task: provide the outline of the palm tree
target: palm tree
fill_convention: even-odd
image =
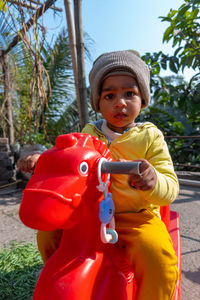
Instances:
[[[43,48],[43,64],[46,69],[48,73],[51,85],[51,92],[48,86],[47,89],[47,94],[50,98],[48,104],[48,111],[45,111],[48,119],[58,120],[65,110],[68,105],[74,100],[75,91],[74,90],[74,81],[71,56],[69,42],[68,34],[66,29],[62,29],[58,35],[53,46],[47,45],[47,48]]]
[[[51,95],[48,104],[48,110],[44,110],[47,118],[47,131],[50,138],[51,143],[54,143],[55,137],[60,134],[80,130],[79,125],[79,117],[77,104],[76,97],[74,80],[72,67],[72,63],[69,40],[68,33],[66,29],[62,29],[57,37],[55,42],[52,48],[47,47],[45,51],[44,62],[45,67],[48,72],[51,84]],[[88,47],[91,47],[93,45],[93,41],[86,33],[84,34],[87,46],[85,48],[85,53],[87,59],[91,60],[91,56]],[[92,113],[92,111],[88,102],[90,117],[91,119],[95,119]],[[49,88],[46,93],[49,94]],[[89,98],[89,90],[88,92],[88,100]]]
[[[37,27],[37,23],[33,26],[32,37],[32,43],[28,37],[28,33],[24,35],[22,41],[17,44],[9,53],[10,57],[9,62],[12,66],[11,70],[12,82],[12,100],[14,115],[15,136],[17,141],[21,143],[47,142],[49,137],[53,132],[60,133],[64,129],[61,125],[60,119],[65,120],[66,125],[70,129],[73,122],[69,120],[69,116],[63,114],[75,99],[75,92],[70,49],[67,31],[63,29],[57,37],[53,46],[48,43],[45,38],[45,32],[41,25]],[[0,33],[2,32],[0,39],[0,49],[7,49],[7,46],[16,34],[15,29],[12,34],[11,28],[16,28],[15,19],[9,14],[7,18],[2,14],[2,19]],[[25,17],[22,12],[18,21],[21,21]],[[9,41],[5,44],[3,37],[9,38]],[[86,35],[86,38],[91,45],[92,40]],[[86,47],[86,56],[90,55]],[[3,99],[2,95],[0,89],[0,99]]]

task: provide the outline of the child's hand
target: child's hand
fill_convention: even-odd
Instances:
[[[157,181],[157,177],[156,173],[154,169],[148,161],[143,159],[139,159],[141,160],[135,160],[141,162],[140,167],[140,171],[141,175],[137,175],[133,174],[134,175],[129,175],[128,180],[128,182],[131,188],[132,188],[145,191],[151,189],[155,187]]]
[[[17,165],[18,169],[23,170],[21,171],[32,173],[36,163],[39,158],[41,154],[37,153],[33,154],[30,154],[26,156],[21,158],[17,161]]]

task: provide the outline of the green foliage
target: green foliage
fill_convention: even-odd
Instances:
[[[10,300],[31,300],[39,272],[43,266],[40,256],[39,252],[35,248],[34,243],[29,243],[25,245],[14,242],[8,248],[0,250],[0,299],[3,300],[9,299]]]
[[[184,2],[178,10],[171,10],[166,17],[161,17],[162,21],[168,22],[170,24],[164,33],[163,37],[163,41],[168,43],[171,39],[174,50],[174,54],[171,56],[162,52],[154,53],[146,53],[143,57],[151,69],[151,82],[152,102],[151,107],[142,114],[143,119],[152,121],[163,131],[166,136],[194,135],[200,135],[200,80],[200,22],[199,24],[200,15],[199,11],[200,5],[200,0],[184,0]],[[175,139],[167,139],[168,144],[174,161],[180,164],[192,164],[200,167],[200,141],[198,138],[190,139]],[[194,69],[198,72],[191,78],[190,82],[186,82],[182,76],[176,76],[160,77],[160,70],[165,70],[169,69],[176,74],[181,71],[183,71],[186,67]]]
[[[53,47],[48,46],[43,53],[44,65],[49,75],[50,80],[51,84],[51,92],[50,98],[48,104],[48,109],[46,112],[48,120],[58,120],[62,115],[66,109],[67,106],[71,104],[74,99],[74,81],[72,67],[72,61],[70,51],[69,40],[67,30],[63,29],[57,37]],[[50,94],[49,88],[47,90],[47,94]]]
[[[20,49],[17,53],[13,53],[13,59],[15,63],[15,67],[14,74],[12,69],[11,75],[13,80],[13,85],[15,89],[15,97],[13,97],[13,104],[14,116],[15,130],[16,128],[15,136],[16,140],[22,143],[26,143],[32,141],[37,141],[32,137],[37,130],[35,119],[37,112],[33,112],[33,118],[34,122],[31,122],[31,108],[32,106],[30,102],[30,84],[32,76],[32,59],[24,44],[19,44],[18,49],[20,45]]]
[[[178,61],[178,68],[184,70],[186,66],[195,69],[200,67],[200,25],[199,21],[200,15],[199,11],[200,7],[200,0],[184,0],[184,2],[178,10],[171,10],[166,17],[161,17],[162,21],[170,22],[170,26],[166,30],[163,36],[163,42],[168,42],[172,39],[172,46],[177,48],[174,55]],[[173,65],[171,69],[173,72]]]
[[[173,160],[175,164],[188,164],[188,167],[179,167],[178,170],[186,170],[195,171],[198,169],[189,166],[194,165],[195,167],[199,167],[198,172],[200,169],[200,151],[199,153],[200,145],[200,140],[198,139],[193,138],[187,139],[178,139],[174,138],[172,139],[167,139],[167,141],[169,148],[170,152],[172,155]]]
[[[75,92],[74,79],[72,67],[72,62],[68,34],[66,29],[62,29],[58,35],[53,45],[45,43],[42,50],[42,59],[43,65],[47,72],[50,82],[50,86],[46,83],[46,94],[49,99],[45,106],[41,109],[38,105],[37,99],[33,99],[31,111],[31,120],[27,115],[30,105],[29,87],[32,75],[31,73],[32,67],[29,68],[28,56],[27,54],[26,68],[26,72],[23,64],[22,74],[20,77],[19,69],[17,74],[18,98],[18,105],[15,106],[17,117],[15,123],[20,129],[19,134],[16,135],[17,139],[22,143],[41,143],[46,146],[48,142],[53,144],[57,135],[73,131],[79,131],[79,125],[78,110],[75,98]],[[45,135],[41,124],[41,119],[45,118]],[[91,40],[86,34],[87,41],[91,42]],[[86,52],[89,58],[89,51],[86,47]],[[40,123],[37,122],[38,114],[40,119]],[[37,94],[33,95],[37,98]]]
[[[46,77],[45,92],[49,101],[44,104],[38,89],[38,80],[36,85],[33,81],[33,71],[35,60],[33,59],[32,52],[22,43],[18,43],[16,47],[10,52],[10,59],[9,61],[12,86],[12,100],[14,117],[15,135],[16,140],[22,144],[25,143],[39,143],[46,144],[48,141],[48,136],[52,129],[51,124],[58,120],[74,98],[74,89],[71,58],[67,30],[62,30],[52,47],[46,42],[42,49],[42,56],[43,64],[47,71],[51,85],[51,90],[49,87],[49,83]],[[5,18],[2,18],[2,22],[0,26],[0,31],[3,35],[0,39],[0,49],[6,49],[12,37],[11,33],[9,34],[3,34],[9,31],[9,27]],[[0,107],[3,103],[3,82],[0,82]],[[0,133],[4,119],[1,118],[2,124],[0,121]],[[43,125],[45,119],[45,128]],[[5,35],[6,39],[2,37]],[[43,79],[45,83],[45,77]]]
[[[4,11],[2,12],[6,13],[6,8],[5,4],[3,0],[0,0],[0,11]]]
[[[60,117],[57,121],[57,119],[49,119],[48,124],[48,130],[49,134],[48,139],[53,145],[55,141],[55,139],[59,134],[63,134],[73,132],[80,132],[79,123],[78,109],[76,100],[75,100],[70,104],[68,105],[65,111]]]
[[[141,122],[150,121],[156,125],[163,133],[165,137],[174,163],[179,164],[183,164],[194,165],[200,169],[200,139],[198,138],[181,139],[173,138],[167,138],[169,136],[182,136],[186,135],[191,136],[199,135],[198,131],[190,124],[184,114],[178,109],[174,109],[171,105],[166,105],[164,108],[163,105],[153,105],[142,111],[137,121]],[[175,169],[181,170],[185,170],[185,167],[180,166]],[[193,167],[186,167],[186,170],[194,171]]]
[[[35,31],[34,34],[30,40],[24,38],[23,42],[19,42],[10,52],[10,58],[9,62],[12,87],[12,101],[14,117],[15,137],[16,141],[21,144],[26,143],[39,143],[46,144],[50,142],[54,142],[56,136],[66,131],[71,131],[78,128],[77,123],[79,123],[77,106],[73,103],[75,99],[75,91],[69,40],[67,30],[63,29],[57,36],[55,42],[50,45],[44,40],[44,36],[40,37],[40,32]],[[16,19],[11,13],[5,16],[1,12],[0,19],[0,49],[5,50],[13,39],[16,33],[16,23],[22,21],[18,14]],[[0,112],[3,116],[3,94],[4,86],[3,80],[0,84]],[[0,118],[0,133],[2,136],[6,121],[4,117]],[[85,33],[86,44],[92,44],[92,39]],[[90,51],[85,47],[86,56],[90,59]],[[37,28],[37,23],[33,26]],[[0,75],[2,74],[0,69]]]
[[[172,135],[182,135],[184,131],[184,127],[182,123],[176,119],[176,117],[172,115],[172,112],[169,108],[169,113],[166,109],[164,110],[161,106],[157,107],[153,106],[149,106],[148,109],[143,110],[140,115],[138,120],[141,122],[150,121],[160,128],[165,136]]]

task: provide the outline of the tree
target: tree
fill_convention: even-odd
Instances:
[[[12,40],[14,35],[13,21],[10,14],[5,19],[5,14],[3,10],[0,11],[0,61],[1,65],[0,74],[1,75],[0,80],[0,129],[1,135],[10,137],[10,144],[14,144],[13,116],[12,118],[12,97],[11,93],[12,83],[12,72],[14,65],[13,66],[12,54],[5,53],[5,51]],[[17,50],[15,48],[15,53]]]
[[[152,84],[153,99],[156,104],[162,104],[164,107],[167,103],[174,107],[179,109],[186,117],[193,127],[194,126],[199,131],[200,115],[199,116],[200,107],[199,97],[200,91],[200,25],[199,21],[200,15],[199,11],[200,5],[200,0],[184,0],[184,4],[177,10],[171,10],[166,17],[161,17],[162,21],[166,21],[170,23],[170,25],[166,30],[163,37],[163,42],[168,42],[172,39],[172,45],[175,49],[174,54],[171,56],[160,51],[152,54],[150,53],[146,53],[143,58],[150,66],[152,77],[151,86]],[[184,70],[187,67],[192,68],[198,72],[191,78],[189,83],[182,81],[181,83],[177,76],[175,84],[166,80],[160,76],[160,69],[166,70],[168,67],[172,72],[177,73]]]
[[[51,84],[51,96],[49,100],[48,106],[47,119],[47,127],[48,139],[50,136],[50,142],[54,143],[56,136],[60,134],[67,133],[75,131],[80,131],[80,121],[78,111],[77,101],[75,91],[74,79],[72,69],[72,63],[70,47],[69,43],[69,39],[67,31],[63,29],[58,36],[52,48],[45,52],[44,65],[48,72],[50,78]],[[93,45],[93,41],[87,33],[84,33],[85,43],[85,55],[87,59],[91,59],[89,48]],[[90,119],[95,119],[94,113],[91,108],[89,101],[89,88],[87,91],[87,103],[90,116]]]
[[[53,47],[49,46],[45,51],[44,56],[44,65],[49,75],[50,80],[51,84],[51,95],[49,99],[48,105],[48,109],[44,112],[46,116],[47,120],[47,129],[48,135],[52,136],[52,143],[57,135],[61,133],[64,126],[69,126],[68,122],[69,116],[65,117],[64,113],[67,109],[73,102],[75,98],[75,91],[71,57],[69,41],[67,30],[63,29],[57,37]],[[46,92],[48,96],[50,94],[49,87]],[[59,122],[60,118],[64,122]]]
[[[178,10],[171,10],[166,17],[161,17],[162,20],[170,23],[163,36],[163,41],[168,43],[171,39],[174,50],[174,54],[170,55],[162,52],[146,53],[143,58],[149,66],[151,71],[151,80],[152,102],[151,106],[141,115],[141,120],[151,120],[161,128],[165,135],[193,135],[195,136],[200,134],[200,103],[199,99],[200,95],[200,34],[200,25],[199,21],[200,15],[199,11],[200,5],[200,0],[184,0],[184,2]],[[169,147],[171,151],[174,161],[181,163],[188,162],[191,164],[199,165],[200,157],[200,139],[176,139],[168,140]],[[196,73],[189,82],[186,82],[183,77],[176,75],[165,77],[160,76],[160,71],[169,69],[176,74],[180,71],[183,71],[186,67],[195,69]]]
[[[21,143],[48,143],[51,135],[55,138],[54,132],[60,135],[62,128],[59,129],[54,126],[61,117],[69,104],[74,100],[74,81],[72,71],[72,67],[68,36],[66,30],[62,30],[58,35],[53,45],[51,45],[45,42],[41,50],[40,58],[45,72],[41,74],[43,82],[43,93],[48,101],[43,102],[38,86],[39,82],[33,83],[33,79],[37,78],[33,73],[34,69],[33,64],[35,62],[33,57],[26,48],[22,48],[27,59],[16,70],[15,82],[16,92],[14,111],[15,112],[14,117],[15,125],[17,128],[16,139]]]
[[[166,17],[161,17],[162,21],[169,22],[170,26],[166,30],[163,37],[163,42],[168,42],[172,39],[172,46],[176,48],[174,55],[178,60],[176,65],[183,70],[186,67],[191,67],[195,70],[196,69],[200,70],[200,25],[199,21],[200,15],[199,11],[200,5],[200,0],[185,0],[178,10],[171,9]]]
[[[161,17],[162,21],[166,21],[170,23],[170,25],[166,30],[163,37],[163,42],[168,42],[172,39],[172,46],[176,48],[174,52],[174,56],[171,57],[171,61],[173,61],[176,66],[177,70],[183,70],[187,67],[196,70],[197,72],[191,79],[189,83],[187,88],[184,92],[181,100],[185,107],[184,113],[188,114],[188,118],[199,132],[200,130],[199,126],[200,122],[200,113],[199,115],[200,107],[199,97],[200,93],[200,25],[199,21],[200,17],[200,0],[184,0],[184,2],[178,10],[172,10],[168,13],[167,17]],[[173,66],[171,69],[173,70]]]
[[[48,100],[45,93],[44,82],[46,77],[49,83],[48,75],[41,62],[41,53],[45,39],[45,31],[43,25],[37,22],[38,18],[57,0],[48,0],[39,7],[37,7],[35,12],[27,21],[30,11],[28,13],[23,10],[23,6],[27,7],[26,3],[11,1],[1,1],[0,4],[1,13],[5,10],[5,6],[2,6],[2,2],[5,4],[8,12],[6,15],[3,15],[3,24],[8,24],[8,20],[12,20],[9,24],[9,29],[6,33],[3,25],[1,28],[6,36],[13,39],[4,48],[5,42],[0,51],[0,59],[2,66],[2,71],[4,82],[4,95],[0,111],[3,117],[3,123],[1,127],[3,135],[7,134],[12,145],[14,142],[13,116],[10,86],[10,75],[8,54],[11,53],[20,42],[26,47],[27,52],[32,59],[32,74],[30,82],[30,95],[29,104],[27,107],[27,118],[29,122],[29,136],[30,138],[33,122],[31,122],[32,114],[32,104],[36,101],[36,106],[40,108],[39,119],[43,129],[43,133],[46,134],[45,122],[43,115],[44,107],[48,105]],[[31,39],[28,35],[28,31],[32,26],[32,35],[34,42],[31,43]],[[36,130],[38,126],[38,122],[36,120]],[[17,9],[15,11],[15,4],[17,5]],[[10,6],[9,2],[13,3]],[[16,35],[13,37],[13,32]]]

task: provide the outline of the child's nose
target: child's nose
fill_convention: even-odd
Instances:
[[[126,106],[126,102],[123,96],[121,95],[117,97],[116,101],[116,105],[117,107],[121,107]]]

